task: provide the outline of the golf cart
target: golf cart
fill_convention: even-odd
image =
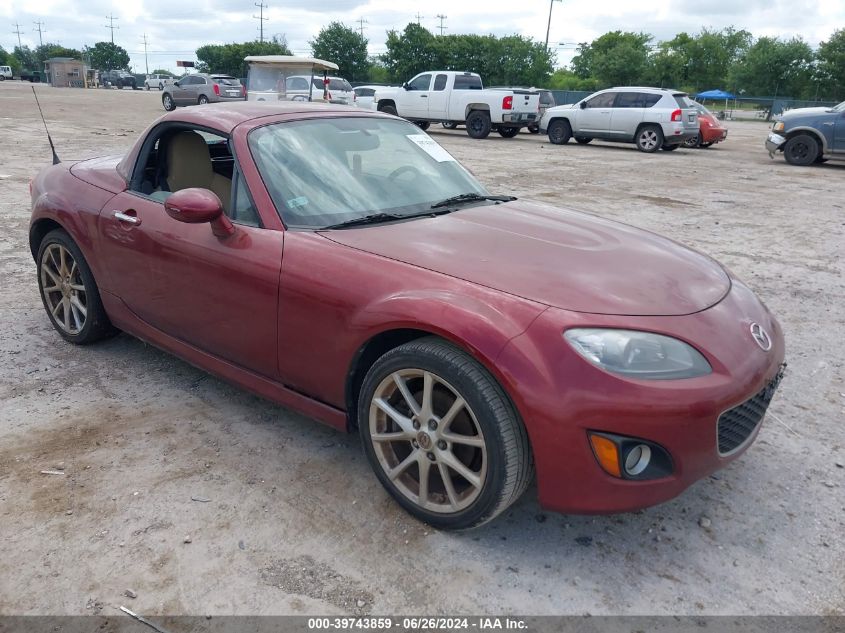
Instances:
[[[249,66],[247,82],[247,101],[299,101],[330,102],[328,71],[338,71],[338,66],[334,63],[318,59],[280,55],[248,56],[244,60]]]

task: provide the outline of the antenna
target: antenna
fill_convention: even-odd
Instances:
[[[56,151],[47,126],[37,95],[36,91],[34,86],[31,86],[34,97],[39,110],[40,115],[46,131],[48,140],[52,153],[53,165],[59,164],[61,162],[57,155]]]

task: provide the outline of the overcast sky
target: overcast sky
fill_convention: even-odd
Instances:
[[[143,35],[148,36],[149,68],[175,68],[177,59],[193,60],[196,47],[209,43],[239,42],[258,37],[257,0],[135,0],[127,3],[101,0],[0,0],[1,23],[0,44],[9,51],[17,42],[15,22],[20,24],[22,42],[34,47],[40,42],[35,22],[42,22],[43,40],[74,48],[110,39],[107,15],[115,15],[114,41],[129,51],[135,72],[145,72]],[[732,25],[751,31],[755,36],[801,36],[813,46],[828,38],[836,28],[845,28],[845,0],[603,0],[597,3],[584,0],[554,1],[549,42],[557,52],[559,66],[570,62],[576,43],[592,39],[610,30],[646,31],[658,41],[671,38],[679,31],[696,32],[703,27],[721,28]],[[337,20],[357,29],[362,18],[371,55],[384,52],[385,32],[391,29],[400,30],[420,13],[420,24],[439,34],[439,15],[445,15],[445,33],[520,34],[544,41],[549,11],[549,0],[417,0],[265,0],[265,38],[283,34],[294,54],[310,55],[308,42],[325,24]]]

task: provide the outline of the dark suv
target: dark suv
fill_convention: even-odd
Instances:
[[[136,77],[128,72],[121,70],[110,70],[100,72],[100,85],[106,87],[114,86],[118,88],[131,87],[133,90],[138,88]]]
[[[778,151],[783,152],[786,161],[794,165],[809,165],[813,163],[823,162],[829,159],[845,160],[845,101],[834,107],[799,108],[785,112],[774,125],[765,143],[767,149],[771,158]]]

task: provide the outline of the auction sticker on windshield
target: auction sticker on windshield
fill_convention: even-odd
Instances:
[[[417,134],[413,135],[407,135],[407,138],[418,146],[438,162],[455,161],[455,158],[450,155],[446,150],[425,134]]]

